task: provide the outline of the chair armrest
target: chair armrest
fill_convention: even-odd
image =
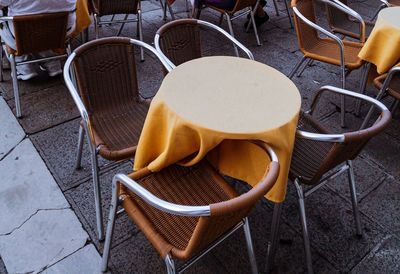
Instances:
[[[113,188],[119,183],[125,186],[131,191],[137,195],[143,200],[150,205],[164,212],[177,215],[190,217],[205,216],[210,216],[210,205],[202,206],[191,206],[175,204],[161,199],[157,197],[150,192],[135,181],[130,178],[126,175],[122,174],[116,174],[113,179]]]
[[[394,68],[390,69],[386,77],[382,86],[382,90],[385,91],[389,86],[390,82],[395,74],[400,73],[400,66],[396,67],[392,67]]]

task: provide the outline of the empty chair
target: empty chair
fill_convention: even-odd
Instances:
[[[369,140],[384,130],[389,124],[391,120],[391,115],[388,109],[380,102],[370,97],[350,91],[328,86],[324,86],[317,93],[311,105],[310,110],[302,113],[299,123],[289,175],[290,179],[294,182],[297,190],[300,216],[301,222],[308,273],[312,273],[312,262],[306,216],[305,202],[304,199],[318,189],[330,179],[335,177],[341,173],[347,171],[348,175],[352,205],[356,228],[356,234],[362,236],[362,231],[357,202],[355,181],[352,160],[356,158],[360,152]],[[338,94],[359,99],[376,107],[380,110],[380,114],[375,123],[369,128],[341,134],[333,133],[332,130],[326,128],[312,115],[320,99],[325,92]],[[312,186],[303,192],[302,184]]]
[[[91,155],[98,236],[103,239],[103,228],[99,178],[98,171],[98,155],[108,160],[116,161],[133,158],[135,153],[137,144],[144,120],[148,110],[148,103],[139,95],[138,75],[136,69],[134,52],[136,47],[142,47],[154,54],[168,71],[171,69],[152,47],[140,41],[127,38],[113,37],[95,40],[82,45],[71,54],[64,67],[64,77],[68,88],[80,112],[82,120],[79,132],[78,149],[76,168],[80,168],[84,135],[86,131]],[[72,79],[76,80],[76,88]],[[75,71],[71,75],[70,71]]]
[[[209,39],[209,37],[202,37],[201,33],[203,29],[209,30],[217,33],[221,36],[222,40],[231,41],[234,45],[238,47],[246,54],[248,58],[254,60],[252,53],[247,48],[221,28],[208,22],[194,19],[180,19],[168,23],[162,26],[157,32],[155,38],[155,46],[158,52],[169,62],[171,66],[175,65],[176,66],[193,59],[199,58],[203,56],[203,53],[201,43],[204,39]]]
[[[288,77],[292,78],[296,72],[307,59],[319,61],[338,66],[341,68],[341,86],[344,90],[346,86],[346,74],[351,71],[362,67],[365,63],[357,56],[365,41],[365,24],[362,18],[355,12],[347,7],[328,0],[319,0],[323,3],[341,11],[356,19],[360,25],[360,42],[342,40],[332,33],[317,25],[313,0],[293,0],[292,4],[294,15],[295,26],[298,39],[299,47],[304,56],[296,65]],[[364,91],[365,84],[367,79],[368,66],[365,64],[360,83],[360,91]],[[345,127],[345,97],[341,95],[341,126]],[[328,36],[326,37],[321,37],[318,32]],[[304,68],[306,68],[309,63],[307,63]]]
[[[258,200],[262,198],[274,185],[279,171],[279,165],[275,152],[264,143],[258,142],[256,144],[262,148],[272,160],[268,167],[263,179],[251,190],[239,196],[235,191],[206,159],[191,167],[182,167],[174,164],[163,169],[158,172],[152,172],[146,168],[141,169],[128,176],[120,174],[116,175],[113,180],[112,197],[109,220],[103,255],[102,270],[106,272],[117,209],[121,206],[132,220],[143,233],[165,262],[169,274],[182,272],[199,258],[221,242],[239,228],[243,226],[251,265],[251,273],[258,273],[255,259],[247,216]],[[175,269],[174,258],[185,262],[180,270]]]
[[[121,24],[116,36],[119,36],[125,24],[131,22],[137,22],[137,35],[140,41],[143,41],[142,21],[141,8],[141,0],[92,0],[92,5],[94,18],[95,36],[97,40],[99,36],[99,26],[106,24]],[[125,14],[124,19],[120,20],[115,20],[114,16],[118,14]],[[113,15],[111,19],[106,21],[100,20],[102,16]],[[141,48],[141,60],[144,61],[144,55],[143,48]],[[136,19],[127,19],[130,14],[135,15]]]
[[[391,112],[395,111],[396,108],[400,99],[400,67],[393,67],[389,72],[378,77],[374,79],[374,83],[375,87],[379,90],[376,100],[382,100],[384,97],[389,96],[393,97],[394,101],[392,105]],[[363,124],[360,128],[364,128],[367,124],[373,112],[374,106],[371,106],[370,109],[365,118]]]
[[[6,45],[6,52],[11,65],[11,72],[15,102],[16,112],[16,117],[22,117],[22,112],[20,102],[19,88],[17,76],[17,66],[29,63],[41,63],[52,60],[66,58],[67,54],[70,50],[67,36],[68,12],[58,12],[56,13],[49,13],[30,15],[25,15],[9,17],[0,17],[0,24],[3,23],[8,22],[13,25],[16,45],[16,50]],[[52,50],[58,53],[51,57],[46,57],[28,60],[28,61],[17,62],[15,58],[17,56],[37,54],[48,50]],[[0,62],[1,80],[3,80],[2,74],[3,72],[2,63]],[[2,49],[1,51],[0,57],[2,57]]]

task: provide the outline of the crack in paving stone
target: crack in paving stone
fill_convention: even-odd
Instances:
[[[18,147],[24,140],[28,138],[28,135],[25,135],[21,141],[19,142],[12,148],[6,153],[5,153],[1,155],[0,153],[0,161],[2,161],[4,159],[14,151],[16,147]]]
[[[70,209],[70,207],[62,207],[62,208],[38,209],[33,213],[24,221],[23,220],[22,224],[14,228],[9,232],[1,234],[0,233],[0,237],[3,236],[7,236],[11,234],[15,231],[19,229],[27,222],[33,217],[39,213],[41,211],[52,211],[61,210]]]

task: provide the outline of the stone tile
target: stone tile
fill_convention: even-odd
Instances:
[[[2,177],[2,182],[0,185],[0,217],[2,224],[0,227],[0,236],[9,233],[16,229],[39,210],[52,209],[59,209],[69,207],[69,206],[56,183],[29,139],[25,139],[13,151],[0,162],[0,173]]]
[[[30,138],[36,147],[61,188],[64,191],[79,184],[84,180],[91,178],[91,162],[89,148],[85,137],[82,158],[82,168],[78,170],[75,169],[75,163],[77,150],[78,134],[80,119],[76,119],[51,128],[30,136]],[[99,166],[102,167],[105,165],[110,163],[99,156]]]
[[[63,274],[61,273],[78,274],[84,273],[87,274],[97,274],[101,272],[101,258],[99,255],[93,244],[89,244],[72,254],[48,268],[40,273],[47,274]]]
[[[393,178],[388,178],[375,190],[369,194],[366,198],[361,201],[360,206],[361,211],[365,213],[372,218],[376,220],[381,226],[386,227],[395,232],[397,236],[400,236],[400,218],[399,214],[400,206],[400,181]]]
[[[39,211],[34,215],[18,229],[8,235],[4,235],[0,236],[0,245],[1,255],[8,272],[13,273],[24,273],[38,271],[58,261],[71,254],[85,245],[88,237],[87,233],[83,230],[81,225],[72,210],[68,209],[61,209],[59,210],[43,210]]]
[[[31,134],[73,119],[79,116],[79,114],[71,97],[66,87],[62,85],[58,85],[21,97],[21,107],[23,115],[23,118],[19,120],[26,133]],[[13,99],[8,102],[14,112],[15,112]]]
[[[27,94],[32,94],[38,91],[56,86],[62,84],[62,76],[52,77],[48,77],[45,73],[41,73],[39,76],[32,79],[28,81],[18,81],[19,85],[20,97]],[[10,76],[11,71],[7,69],[4,73],[4,82],[2,82],[0,86],[0,90],[2,90],[2,95],[7,101],[15,97],[14,96],[12,83],[11,74]]]
[[[3,261],[0,256],[0,274],[7,274],[7,271]]]
[[[65,192],[66,197],[86,230],[89,234],[93,242],[96,246],[98,250],[103,250],[103,246],[104,242],[99,243],[97,234],[94,199],[93,192],[93,185],[91,177],[90,179],[76,187]],[[108,169],[103,169],[100,177],[102,201],[103,215],[104,228],[106,228],[109,213],[109,209],[111,202],[111,185],[113,176],[119,173],[129,174],[132,170],[132,164],[129,162],[110,170]],[[123,214],[117,218],[114,235],[113,245],[117,245],[124,241],[136,233],[137,229],[128,218],[126,214]]]
[[[355,234],[355,225],[350,203],[344,200],[326,187],[322,188],[308,197],[305,202],[308,226],[311,244],[314,249],[331,263],[335,268],[342,272],[349,272],[375,245],[381,241],[386,234],[385,230],[378,226],[363,214],[361,214],[361,220],[363,227],[363,238],[358,238]],[[289,185],[287,198],[285,202],[283,212],[284,220],[299,233],[301,232],[300,221],[298,211],[297,199],[293,184],[291,182]]]
[[[400,266],[400,240],[397,238],[392,236],[388,236],[371,251],[351,272],[353,274],[363,274],[384,273],[388,274],[392,273],[394,274],[399,272]]]
[[[0,117],[2,117],[0,121],[0,160],[24,138],[25,134],[23,130],[16,119],[6,103],[2,97],[0,97]]]

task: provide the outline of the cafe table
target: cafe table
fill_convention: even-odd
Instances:
[[[400,7],[391,7],[380,10],[376,23],[368,39],[359,53],[359,58],[375,65],[377,69],[378,74],[382,74],[387,72],[391,68],[400,62]]]
[[[171,164],[178,163],[184,166],[194,165],[207,155],[211,163],[224,174],[244,181],[254,186],[263,176],[270,159],[258,146],[244,140],[262,140],[269,144],[277,153],[280,165],[280,173],[275,185],[265,197],[276,203],[282,202],[285,197],[288,174],[295,137],[296,126],[301,105],[301,98],[298,90],[292,81],[274,68],[252,60],[236,57],[218,56],[200,58],[182,64],[167,74],[151,103],[138,144],[134,164],[134,171],[147,166],[152,171],[158,171]]]

